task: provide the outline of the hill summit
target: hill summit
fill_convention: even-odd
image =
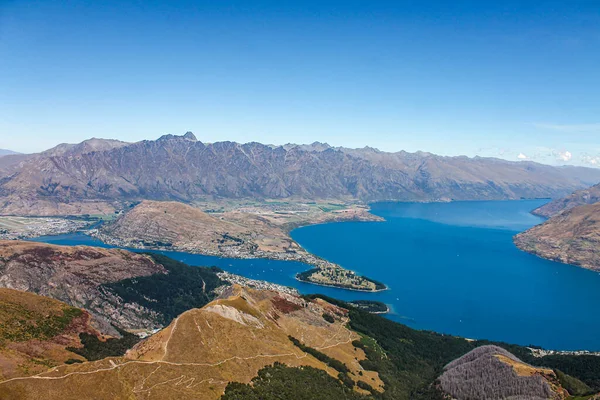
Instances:
[[[348,320],[347,310],[318,299],[308,300],[292,295],[233,286],[229,288],[217,299],[200,309],[193,309],[183,313],[163,330],[137,345],[123,357],[82,364],[64,365],[30,379],[9,380],[0,383],[0,398],[35,398],[43,395],[45,400],[93,398],[98,399],[130,398],[143,399],[219,399],[230,381],[247,383],[265,366],[278,362],[291,366],[308,366],[325,371],[336,379],[341,372],[351,382],[368,379],[371,387],[381,391],[383,385],[376,372],[363,370],[359,362],[365,359],[364,351],[353,346],[352,342],[360,338],[358,334],[345,327]]]

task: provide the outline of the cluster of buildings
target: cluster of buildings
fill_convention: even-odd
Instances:
[[[292,295],[300,295],[296,289],[289,287],[272,283],[266,281],[250,279],[245,277],[227,272],[220,272],[216,274],[220,279],[227,282],[231,284],[239,284],[239,285],[256,289],[265,290],[275,291]]]
[[[79,230],[89,225],[88,221],[68,219],[58,218],[43,218],[20,218],[5,224],[0,224],[0,239],[5,240],[26,239],[41,236],[65,234]]]
[[[528,347],[534,357],[542,357],[550,355],[577,355],[575,356],[587,355],[600,356],[600,352],[592,352],[584,350],[574,351],[564,351],[548,350],[537,348],[532,348]]]

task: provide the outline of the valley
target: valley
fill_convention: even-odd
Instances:
[[[89,226],[94,222],[89,220],[80,218],[59,218],[41,217],[37,218],[31,217],[7,216],[0,216],[0,240],[15,239],[27,239],[41,236],[65,234],[77,231]]]
[[[534,210],[533,213],[547,218],[557,215],[564,211],[567,211],[573,208],[584,205],[591,205],[600,202],[600,184],[577,191],[565,197],[556,199]]]

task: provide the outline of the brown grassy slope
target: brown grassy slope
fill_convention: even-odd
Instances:
[[[249,382],[261,368],[277,361],[293,366],[307,365],[326,370],[335,377],[338,373],[311,356],[303,352],[287,338],[292,335],[306,344],[343,362],[354,372],[350,375],[356,380],[361,369],[357,361],[365,358],[363,350],[353,348],[351,342],[359,336],[345,327],[346,311],[322,301],[307,302],[299,297],[268,291],[259,291],[236,286],[229,289],[226,297],[213,301],[201,309],[193,309],[182,314],[165,329],[136,346],[125,357],[78,365],[64,366],[35,378],[0,382],[0,398],[27,399],[43,395],[45,400],[90,398],[99,399],[127,398],[132,399],[219,399],[229,381]],[[382,384],[375,372],[363,371],[361,379],[380,389]],[[322,316],[324,312],[335,315],[335,323],[327,323]]]
[[[230,254],[233,250],[246,255],[255,250],[269,253],[290,251],[305,252],[289,235],[287,229],[290,224],[300,225],[330,221],[353,220],[380,220],[380,218],[372,215],[364,208],[351,207],[338,212],[303,214],[290,214],[273,212],[255,208],[250,211],[229,211],[217,214],[208,214],[195,207],[179,202],[143,201],[111,223],[104,226],[101,232],[101,239],[116,239],[120,242],[135,246],[142,244],[163,247],[169,245],[180,250],[213,254]]]
[[[252,242],[260,236],[282,237],[282,231],[265,223],[260,224],[257,217],[252,215],[246,215],[246,224],[228,221],[205,213],[199,209],[183,203],[175,202],[144,201],[104,228],[103,233],[120,240],[136,242],[144,242],[149,245],[156,244],[169,244],[176,248],[192,250],[197,249],[218,250],[219,246],[235,245],[236,241],[224,235]],[[252,230],[247,225],[251,225],[256,229]]]
[[[579,206],[555,216],[544,223],[515,236],[514,241],[519,248],[544,258],[574,265],[594,270],[600,270],[600,203],[589,205]]]
[[[82,246],[59,246],[23,241],[0,241],[0,286],[35,293],[63,301],[71,306],[88,309],[95,317],[94,321],[99,329],[106,333],[116,334],[110,323],[125,328],[132,328],[151,324],[143,309],[132,307],[124,307],[117,298],[99,290],[99,285],[129,278],[166,272],[164,267],[146,256],[116,249],[107,249]]]
[[[80,356],[65,349],[69,347],[80,347],[79,334],[83,332],[93,334],[98,334],[90,325],[91,314],[53,299],[10,289],[0,289],[0,380],[41,373],[70,359],[85,360]]]

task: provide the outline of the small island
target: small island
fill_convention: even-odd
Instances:
[[[387,289],[386,285],[373,279],[358,275],[354,272],[337,266],[333,264],[326,264],[318,268],[314,268],[296,275],[296,279],[300,281],[320,285],[341,288],[350,290],[374,292],[385,290]]]
[[[348,302],[350,305],[361,310],[366,311],[372,314],[384,314],[389,313],[390,309],[385,303],[379,301],[369,300],[356,300]]]

